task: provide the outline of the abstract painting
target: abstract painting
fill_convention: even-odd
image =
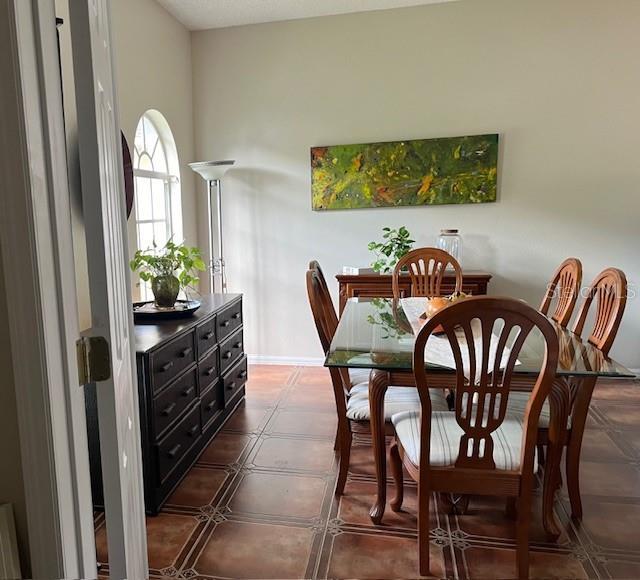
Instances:
[[[314,210],[322,210],[423,205],[485,203],[496,201],[499,134],[482,135],[319,147],[311,148],[312,206]]]

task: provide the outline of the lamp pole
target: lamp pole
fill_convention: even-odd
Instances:
[[[209,222],[208,240],[209,250],[209,264],[210,288],[211,292],[216,292],[216,274],[220,277],[219,292],[226,293],[227,289],[226,275],[223,248],[222,203],[222,191],[221,178],[235,162],[234,160],[202,162],[188,164],[193,170],[204,178],[208,185],[207,196],[207,207]],[[218,257],[215,257],[216,250],[214,243],[214,229],[217,229],[217,247]],[[216,217],[215,219],[213,213],[215,205]]]

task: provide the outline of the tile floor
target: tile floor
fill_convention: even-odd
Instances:
[[[367,514],[375,492],[369,441],[356,438],[345,496],[334,499],[336,463],[332,445],[336,422],[330,379],[325,369],[267,366],[252,366],[245,404],[236,412],[171,497],[159,516],[147,520],[151,578],[412,578],[417,576],[415,486],[406,486],[404,512],[397,514],[387,510],[383,527],[372,526]],[[547,543],[538,517],[534,517],[531,541],[531,578],[640,578],[640,382],[608,382],[597,387],[585,440],[582,481],[585,516],[581,524],[570,521],[566,496],[562,493],[556,509],[565,530],[558,543]],[[432,573],[449,578],[511,578],[515,575],[514,523],[504,515],[504,502],[490,498],[474,498],[466,516],[447,515],[432,501]],[[104,522],[101,515],[97,520],[97,545],[99,561],[107,562]]]

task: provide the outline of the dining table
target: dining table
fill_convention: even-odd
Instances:
[[[415,336],[413,328],[400,301],[389,298],[350,298],[344,308],[325,360],[325,366],[349,369],[370,369],[369,388],[370,423],[377,487],[376,500],[370,511],[371,520],[376,524],[381,524],[386,504],[386,450],[384,408],[385,393],[389,385],[415,387],[412,365]],[[549,319],[557,332],[560,346],[560,354],[554,382],[548,398],[550,410],[548,445],[544,466],[542,512],[544,528],[549,536],[557,538],[561,532],[553,507],[555,494],[561,483],[560,466],[569,415],[573,423],[586,421],[591,393],[598,378],[634,378],[632,372],[577,335]],[[531,391],[542,364],[545,352],[545,343],[541,333],[532,331],[523,346],[514,369],[511,390]],[[430,388],[451,388],[455,383],[455,368],[430,362],[426,356],[427,382]]]

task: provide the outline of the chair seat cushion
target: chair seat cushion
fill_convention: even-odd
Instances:
[[[351,386],[357,385],[363,383],[368,383],[371,369],[363,368],[349,368],[348,370]]]
[[[390,422],[393,414],[405,411],[420,409],[420,401],[416,387],[407,387],[391,386],[386,390],[384,409],[385,421]],[[347,418],[356,421],[368,421],[370,417],[369,396],[369,387],[367,382],[352,387],[347,403]],[[446,399],[443,391],[438,389],[431,389],[430,393],[433,410],[448,411]]]
[[[460,439],[465,433],[456,421],[455,413],[434,411],[431,418],[430,465],[444,467],[455,465],[458,456]],[[493,455],[497,470],[515,470],[519,468],[522,440],[522,423],[519,418],[507,416],[499,428],[491,434],[495,445]],[[392,415],[392,421],[399,441],[408,457],[415,465],[419,465],[420,449],[420,410],[411,410]],[[537,459],[534,455],[534,473],[537,469]]]
[[[523,418],[530,395],[528,392],[522,392],[514,391],[509,393],[509,396],[507,406],[507,413],[515,417]],[[550,419],[550,409],[548,401],[545,401],[540,414],[539,423],[539,427],[544,428],[548,428]]]

